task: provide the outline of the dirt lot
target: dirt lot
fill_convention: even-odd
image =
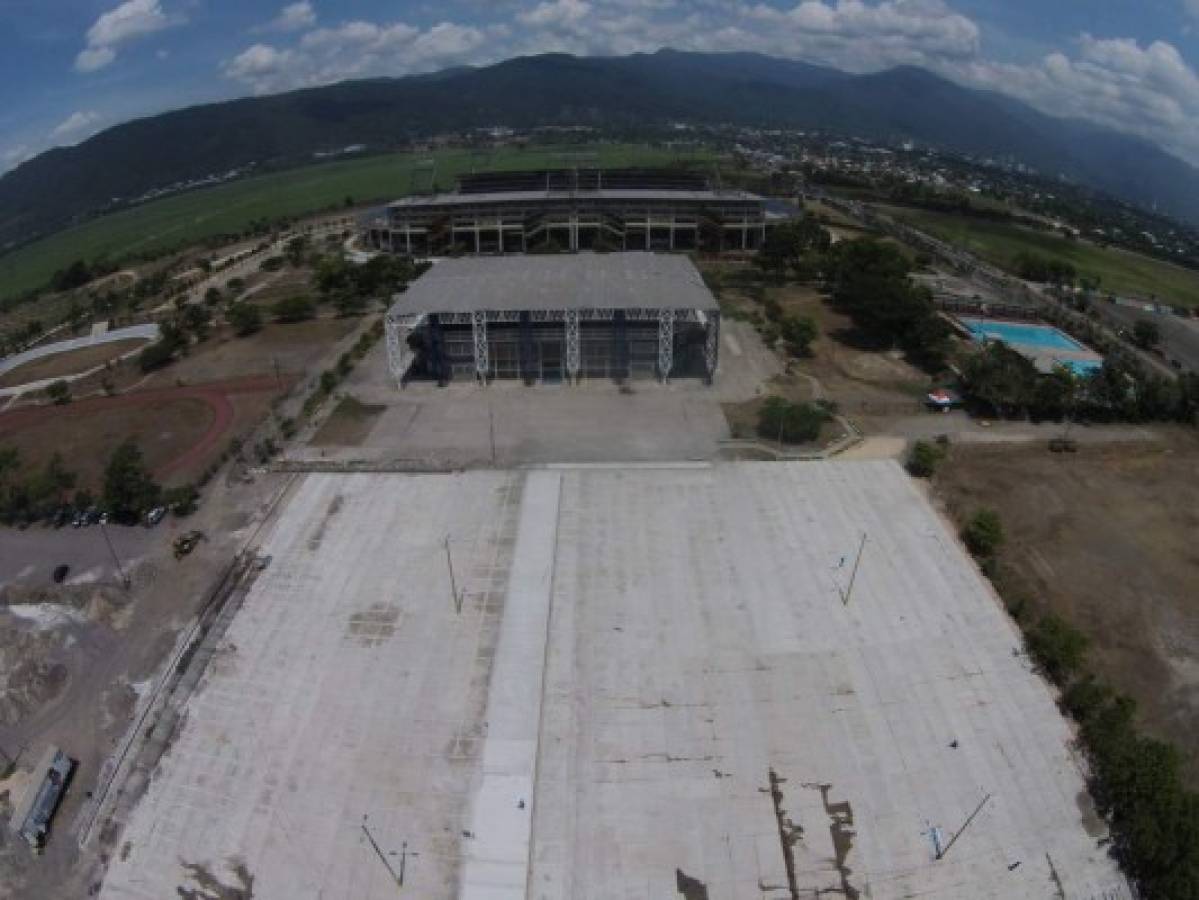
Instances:
[[[111,342],[60,353],[34,360],[0,375],[0,388],[17,386],[31,382],[78,373],[102,364],[130,352],[146,342],[141,339],[133,339]]]
[[[1084,631],[1093,642],[1089,657],[1096,672],[1136,699],[1147,730],[1177,743],[1189,759],[1188,775],[1192,784],[1199,783],[1199,555],[1194,540],[1199,531],[1199,486],[1193,476],[1199,464],[1199,437],[1181,431],[1159,444],[1084,447],[1075,455],[1053,455],[1041,447],[955,447],[936,478],[935,491],[954,515],[968,515],[981,505],[1000,512],[1008,538],[1003,557],[1005,574],[1038,610],[1053,610]]]
[[[120,443],[131,436],[143,450],[148,466],[169,484],[194,480],[218,456],[233,435],[250,429],[267,411],[271,398],[279,392],[279,382],[269,375],[192,387],[155,389],[138,391],[111,398],[95,398],[59,407],[28,408],[0,415],[1,444],[18,448],[27,467],[39,465],[55,450],[62,452],[67,468],[79,475],[81,487],[99,488],[106,460]]]

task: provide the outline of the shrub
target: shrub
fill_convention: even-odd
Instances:
[[[69,403],[71,399],[70,391],[70,387],[67,381],[63,379],[59,379],[50,384],[46,390],[47,396],[57,405],[63,405]]]
[[[231,305],[227,312],[227,318],[238,336],[247,336],[254,333],[262,327],[262,317],[260,309],[251,303],[243,302],[238,302]]]
[[[138,357],[138,362],[141,369],[145,374],[165,366],[173,360],[176,347],[166,341],[161,341],[143,348]]]
[[[906,466],[909,473],[915,477],[926,478],[931,478],[935,473],[936,468],[944,457],[944,452],[938,445],[925,441],[917,441],[912,448]]]
[[[988,557],[994,555],[1003,543],[1004,535],[1001,521],[998,514],[993,510],[984,508],[978,510],[963,529],[962,537],[969,550],[977,557]]]
[[[829,414],[823,409],[812,404],[796,404],[779,397],[770,397],[763,404],[758,413],[758,435],[763,438],[790,444],[804,443],[814,441],[818,438],[821,427],[829,418]]]
[[[1026,638],[1029,650],[1036,660],[1055,683],[1065,684],[1079,671],[1083,663],[1088,642],[1086,636],[1053,613],[1042,618],[1028,633]]]

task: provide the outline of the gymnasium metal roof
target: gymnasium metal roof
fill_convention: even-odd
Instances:
[[[571,254],[521,255],[446,259],[438,262],[397,298],[389,314],[396,316],[424,313],[454,313],[480,311],[528,311],[578,309],[624,309],[637,308],[717,311],[717,303],[688,256],[647,252],[585,253]]]

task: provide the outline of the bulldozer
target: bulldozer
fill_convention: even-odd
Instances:
[[[177,561],[190,553],[200,541],[207,539],[203,532],[196,530],[191,530],[177,537],[173,542],[174,557]]]

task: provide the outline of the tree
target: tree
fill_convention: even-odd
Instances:
[[[216,306],[222,301],[223,295],[220,289],[215,286],[211,286],[206,291],[204,297],[204,302],[209,306]]]
[[[46,389],[46,393],[55,405],[64,405],[70,402],[71,398],[69,383],[64,379],[58,379],[50,384]]]
[[[197,342],[203,342],[209,335],[209,327],[212,317],[211,309],[198,304],[189,304],[184,307],[180,316],[181,329],[194,335]]]
[[[297,295],[281,299],[273,305],[272,312],[278,322],[283,323],[293,323],[313,318],[316,310],[315,304],[308,297]]]
[[[1146,350],[1150,350],[1154,348],[1160,343],[1161,337],[1160,327],[1155,321],[1144,319],[1138,319],[1135,323],[1133,329],[1133,341],[1139,347]]]
[[[983,508],[976,511],[963,530],[962,537],[968,548],[975,556],[982,558],[993,556],[1003,544],[1005,538],[999,514],[991,509]]]
[[[798,357],[810,355],[810,346],[818,333],[816,324],[810,317],[785,315],[779,324],[781,337],[787,343],[789,352],[794,356]]]
[[[122,521],[135,521],[146,511],[156,505],[161,494],[161,488],[152,479],[144,463],[142,451],[132,439],[128,439],[116,448],[109,460],[104,477],[104,503],[115,518]]]
[[[309,239],[306,235],[299,235],[290,239],[285,246],[285,254],[289,262],[293,268],[298,268],[303,264],[305,255],[308,247]]]
[[[230,305],[226,314],[228,320],[238,336],[249,336],[262,328],[262,317],[260,309],[253,304],[246,302],[237,302]]]
[[[949,326],[938,314],[929,291],[912,283],[909,276],[912,267],[897,245],[869,238],[838,242],[829,252],[828,270],[833,284],[833,302],[851,316],[860,338],[867,344],[881,348],[900,346],[913,361],[931,369],[943,368],[950,332]]]
[[[1027,409],[1033,397],[1038,375],[1032,362],[1016,351],[1001,342],[991,342],[978,352],[971,355],[963,364],[963,376],[967,394],[974,400],[985,404],[1000,415],[1008,415]]]

